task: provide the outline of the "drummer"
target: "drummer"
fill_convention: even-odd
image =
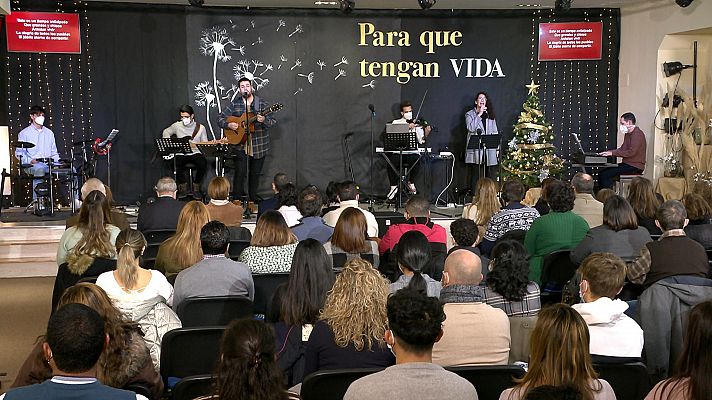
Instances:
[[[20,161],[26,173],[37,178],[43,177],[49,170],[47,163],[50,159],[57,164],[60,158],[56,145],[54,133],[48,128],[44,126],[45,118],[45,111],[43,107],[35,105],[30,108],[29,115],[31,121],[30,125],[22,130],[18,135],[18,142],[30,143],[35,146],[22,148],[18,145],[15,151],[15,155]],[[34,200],[36,197],[35,188],[43,179],[34,179],[32,194]]]

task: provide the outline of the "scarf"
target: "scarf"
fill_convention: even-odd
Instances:
[[[474,303],[483,301],[483,297],[482,288],[476,285],[465,285],[455,284],[443,287],[440,292],[440,300],[442,304],[453,303]]]

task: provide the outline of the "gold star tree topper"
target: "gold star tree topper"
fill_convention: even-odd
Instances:
[[[525,85],[529,90],[528,95],[531,95],[536,94],[540,85],[535,84],[534,80],[533,79],[529,85]]]

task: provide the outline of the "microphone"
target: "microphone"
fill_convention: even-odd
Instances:
[[[481,135],[483,131],[482,130],[481,128],[477,128],[476,130],[476,134],[479,135]]]
[[[368,107],[369,109],[372,113],[374,115],[376,114],[375,109],[373,104],[369,104]]]
[[[242,97],[244,98],[248,98],[249,96],[250,95],[248,90],[246,90],[242,92]]]
[[[354,132],[350,132],[348,133],[343,137],[346,139],[347,139],[354,135]]]

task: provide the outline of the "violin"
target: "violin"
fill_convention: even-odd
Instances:
[[[423,118],[419,118],[417,119],[413,119],[407,120],[405,121],[409,124],[411,124],[411,123],[417,126],[425,127],[430,126],[429,122]]]

